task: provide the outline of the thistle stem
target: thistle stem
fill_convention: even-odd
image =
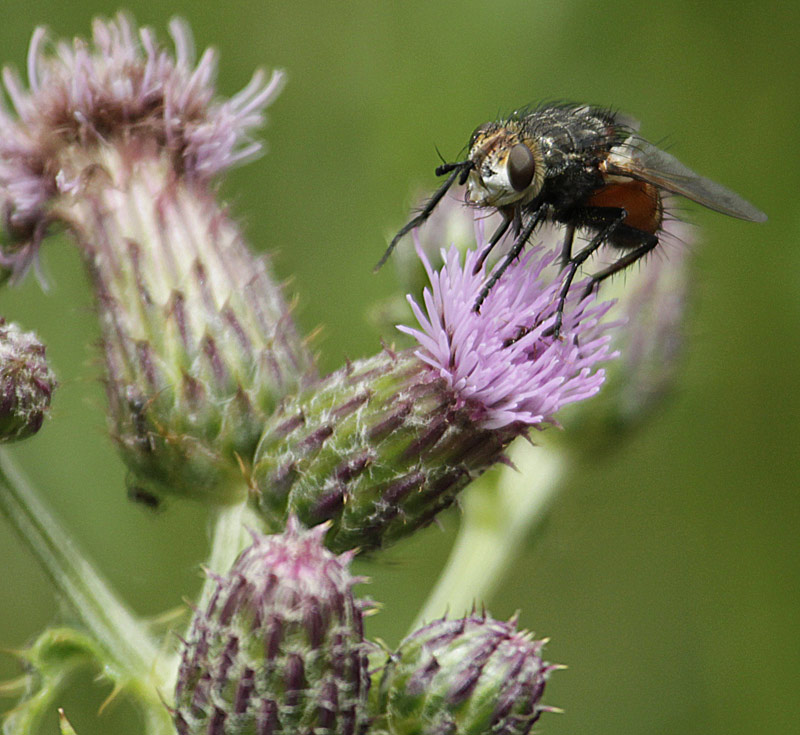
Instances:
[[[206,567],[211,574],[207,575],[197,603],[198,608],[204,609],[216,587],[216,582],[212,575],[225,575],[230,569],[242,549],[242,516],[247,505],[246,501],[239,503],[220,507],[216,512],[212,534],[211,550]]]
[[[70,535],[65,532],[39,498],[34,488],[4,450],[0,450],[0,510],[15,528],[37,558],[53,585],[68,603],[87,629],[104,648],[117,668],[116,674],[123,680],[150,679],[158,652],[142,624],[116,595],[108,584],[78,548]]]
[[[545,517],[561,486],[566,467],[563,450],[551,447],[532,446],[519,439],[512,447],[509,454],[518,471],[508,467],[501,468],[498,474],[488,473],[471,487],[464,498],[462,524],[449,559],[440,577],[411,627],[411,632],[446,613],[454,617],[465,614],[488,597],[501,581],[504,573],[522,543],[530,536]]]
[[[212,533],[211,550],[205,567],[207,572],[204,583],[195,605],[196,609],[205,610],[217,584],[216,577],[225,575],[231,568],[242,549],[243,518],[247,507],[247,501],[235,504],[217,507]],[[176,679],[181,656],[175,653],[164,664],[165,678],[172,688]]]

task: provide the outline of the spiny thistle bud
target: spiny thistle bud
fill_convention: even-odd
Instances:
[[[352,586],[362,580],[349,574],[350,553],[337,558],[322,546],[323,528],[304,531],[291,519],[282,535],[255,538],[252,546],[243,552],[227,576],[220,578],[206,610],[197,610],[183,654],[176,689],[174,718],[179,735],[233,735],[257,733],[289,733],[323,735],[356,735],[366,729],[369,680],[362,626],[362,602],[353,598]]]
[[[425,310],[412,302],[421,329],[400,328],[417,339],[420,348],[395,354],[389,351],[351,365],[327,378],[309,392],[285,401],[268,423],[256,454],[253,477],[264,517],[271,528],[280,528],[287,514],[294,513],[309,526],[328,520],[333,524],[326,541],[332,550],[371,549],[386,545],[432,521],[436,514],[453,502],[461,488],[503,457],[503,450],[515,437],[553,422],[553,415],[562,405],[592,396],[605,378],[597,364],[613,357],[607,346],[609,338],[597,324],[610,305],[593,303],[593,297],[569,301],[567,340],[550,337],[559,283],[545,283],[540,276],[553,257],[532,249],[490,293],[479,315],[472,308],[485,272],[473,273],[478,253],[469,250],[462,265],[458,251],[450,249],[441,272],[434,272],[422,256],[432,285],[424,294]]]
[[[389,660],[383,673],[378,699],[386,730],[392,735],[438,735],[449,732],[458,735],[527,735],[542,712],[555,709],[541,705],[540,701],[550,672],[561,667],[543,663],[540,654],[544,641],[533,641],[529,633],[517,631],[516,621],[502,622],[487,616],[472,615],[459,620],[439,620],[416,631],[406,638]]]
[[[250,254],[237,226],[215,199],[214,177],[261,150],[250,133],[263,122],[263,111],[283,86],[280,72],[267,81],[260,71],[243,91],[226,101],[216,101],[213,80],[217,61],[210,50],[194,65],[191,37],[185,25],[174,21],[170,27],[176,50],[175,58],[160,46],[150,29],[139,30],[122,14],[111,22],[95,22],[93,43],[57,44],[54,54],[45,50],[42,30],[35,33],[29,56],[29,92],[8,69],[4,74],[6,89],[19,117],[0,111],[0,199],[10,240],[3,259],[19,275],[29,266],[51,223],[64,224],[77,241],[95,289],[105,356],[112,433],[131,472],[131,488],[146,494],[178,493],[220,502],[239,500],[247,494],[245,476],[265,419],[285,393],[300,389],[313,372],[313,359],[297,334],[280,291],[265,261]]]
[[[517,427],[494,431],[483,429],[474,421],[474,408],[459,404],[457,393],[410,351],[395,354],[387,351],[375,357],[347,366],[298,399],[287,401],[269,422],[256,455],[253,478],[259,491],[259,505],[270,525],[279,526],[289,511],[309,525],[332,521],[326,544],[336,552],[357,547],[363,550],[382,547],[430,522],[438,511],[450,505],[460,490],[478,473],[497,460],[506,444],[520,432]]]
[[[0,442],[11,442],[29,437],[39,430],[50,405],[52,394],[56,386],[55,376],[45,360],[45,348],[35,334],[22,332],[16,324],[8,324],[0,317]]]

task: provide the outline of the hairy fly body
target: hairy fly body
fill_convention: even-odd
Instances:
[[[745,220],[760,222],[766,220],[765,214],[727,188],[699,175],[637,134],[638,123],[627,116],[606,109],[583,105],[561,104],[520,111],[506,119],[481,125],[472,134],[466,160],[440,165],[435,174],[449,176],[421,211],[395,235],[377,267],[384,264],[401,237],[424,222],[454,183],[466,184],[466,203],[476,207],[497,209],[504,218],[478,260],[477,273],[492,250],[511,227],[515,238],[506,256],[495,268],[476,297],[474,308],[478,312],[486,297],[541,223],[550,220],[565,226],[561,258],[564,273],[553,328],[556,337],[560,331],[565,301],[573,280],[581,265],[605,243],[619,251],[619,257],[609,266],[591,276],[589,289],[638,261],[658,245],[663,221],[663,193],[679,194],[713,210]],[[575,254],[572,248],[576,229],[586,229],[593,237]]]

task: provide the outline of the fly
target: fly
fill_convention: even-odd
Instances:
[[[419,213],[396,234],[375,269],[381,268],[403,235],[424,223],[453,184],[467,185],[466,202],[475,207],[496,209],[503,218],[480,256],[474,272],[479,272],[489,254],[511,227],[515,239],[505,258],[497,265],[477,295],[473,310],[478,311],[489,293],[537,229],[546,220],[564,225],[565,231],[560,258],[564,275],[557,304],[552,334],[559,336],[566,299],[574,278],[582,264],[605,243],[620,252],[614,263],[591,276],[587,292],[644,257],[658,245],[664,217],[663,193],[678,194],[715,211],[744,220],[762,222],[767,219],[765,214],[730,190],[690,170],[675,158],[638,135],[639,124],[628,116],[599,107],[571,104],[545,105],[512,114],[509,118],[480,125],[472,134],[466,160],[440,165],[435,175],[448,177]],[[577,252],[572,252],[576,228],[592,232],[591,240]]]

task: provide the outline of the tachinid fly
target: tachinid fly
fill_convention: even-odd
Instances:
[[[443,164],[436,169],[437,176],[450,175],[421,211],[395,235],[375,270],[384,264],[401,237],[424,222],[454,183],[467,184],[466,202],[474,206],[496,208],[504,218],[480,256],[476,273],[510,226],[515,238],[505,258],[495,268],[476,297],[475,312],[540,224],[550,219],[565,226],[561,260],[565,272],[552,333],[559,334],[566,297],[579,267],[605,243],[622,252],[614,263],[592,276],[587,291],[641,259],[658,244],[663,220],[663,192],[681,195],[715,211],[745,220],[760,222],[767,220],[765,214],[727,188],[695,173],[672,156],[638,136],[638,123],[625,115],[598,107],[560,103],[520,111],[503,120],[482,125],[472,133],[466,160]],[[571,250],[577,227],[594,234],[576,254]]]

